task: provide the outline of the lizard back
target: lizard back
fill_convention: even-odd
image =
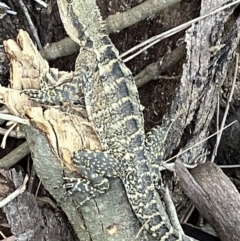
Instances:
[[[82,47],[89,59],[86,64],[97,61],[97,72],[88,74],[86,70],[86,76],[83,80],[83,90],[85,97],[85,102],[88,114],[92,121],[102,144],[104,150],[109,151],[118,161],[120,165],[120,171],[119,175],[125,187],[128,198],[133,209],[139,220],[152,235],[160,240],[172,241],[176,240],[189,241],[192,239],[174,230],[170,224],[160,214],[159,210],[157,193],[154,186],[151,175],[149,155],[145,145],[144,120],[138,93],[131,71],[125,65],[120,58],[117,50],[106,33],[105,24],[102,20],[100,12],[96,4],[95,0],[72,0],[70,3],[65,0],[58,0],[58,4],[61,18],[66,30],[70,37]],[[76,60],[76,70],[81,69]],[[89,68],[90,73],[93,68]]]

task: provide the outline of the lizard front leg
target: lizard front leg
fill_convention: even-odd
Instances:
[[[41,84],[41,88],[40,90],[34,89],[27,89],[22,92],[26,93],[32,99],[38,102],[42,103],[46,103],[52,105],[56,105],[60,104],[64,102],[78,103],[79,99],[79,95],[81,88],[81,81],[80,76],[75,76],[73,80],[69,83],[65,83],[59,86],[52,86],[46,83]]]
[[[58,86],[53,86],[48,84],[42,79],[40,84],[41,88],[40,90],[34,89],[27,89],[23,91],[25,93],[30,96],[30,98],[38,102],[42,103],[46,103],[52,105],[58,105],[64,102],[69,102],[77,104],[79,103],[79,93],[83,91],[83,87],[89,79],[94,78],[94,75],[97,69],[97,63],[95,55],[87,48],[83,47],[80,52],[77,58],[75,68],[74,76],[71,80]],[[64,83],[64,80],[60,81]]]

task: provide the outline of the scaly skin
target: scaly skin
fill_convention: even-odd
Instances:
[[[154,152],[160,152],[156,144],[153,146],[154,138],[158,139],[159,129],[155,129],[149,137],[149,141],[145,141],[144,122],[142,110],[137,89],[130,71],[124,64],[120,58],[118,52],[107,35],[105,29],[105,25],[101,18],[99,10],[96,4],[95,0],[63,0],[57,0],[61,18],[65,28],[69,36],[82,47],[76,62],[75,75],[74,83],[70,83],[65,89],[61,88],[49,91],[39,92],[30,96],[43,101],[47,101],[51,102],[64,100],[76,95],[78,88],[82,88],[84,94],[86,108],[89,116],[94,125],[101,142],[102,146],[105,151],[101,154],[100,152],[80,151],[75,157],[74,162],[82,171],[83,176],[90,177],[92,182],[97,185],[107,187],[106,179],[101,179],[102,176],[119,176],[124,184],[128,198],[133,210],[140,221],[152,235],[161,241],[188,241],[194,240],[174,230],[170,224],[160,215],[157,194],[154,183],[151,163],[156,162],[150,158],[158,159],[162,155],[158,156]],[[112,163],[115,168],[110,169],[108,163]],[[88,186],[81,182],[81,185],[86,189]],[[99,174],[94,175],[93,170]],[[110,154],[111,158],[107,158]]]

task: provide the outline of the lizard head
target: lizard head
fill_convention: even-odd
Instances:
[[[100,12],[96,4],[96,0],[57,0],[60,16],[63,23],[65,29],[67,33],[73,40],[81,45],[81,41],[85,41],[89,36],[93,36],[99,33],[99,29],[102,25],[102,20]]]

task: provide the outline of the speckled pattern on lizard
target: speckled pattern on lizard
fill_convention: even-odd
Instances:
[[[120,177],[124,185],[128,199],[138,219],[157,240],[164,241],[189,241],[193,239],[182,234],[173,228],[166,218],[160,215],[156,187],[158,180],[154,171],[154,163],[159,163],[162,157],[161,146],[163,135],[160,128],[156,127],[146,135],[144,131],[143,107],[140,103],[137,87],[134,82],[132,74],[120,58],[117,50],[106,33],[105,24],[101,17],[100,12],[94,0],[57,0],[61,18],[68,35],[82,47],[76,61],[75,74],[73,81],[51,89],[45,84],[41,90],[26,90],[30,97],[38,101],[54,104],[64,101],[70,101],[77,102],[80,87],[84,94],[85,103],[89,118],[92,121],[102,145],[103,151],[96,151],[84,150],[80,151],[74,156],[73,161],[78,168],[82,177],[87,179],[72,179],[68,186],[72,192],[79,191],[90,192],[89,198],[105,191],[109,186],[108,177]]]

